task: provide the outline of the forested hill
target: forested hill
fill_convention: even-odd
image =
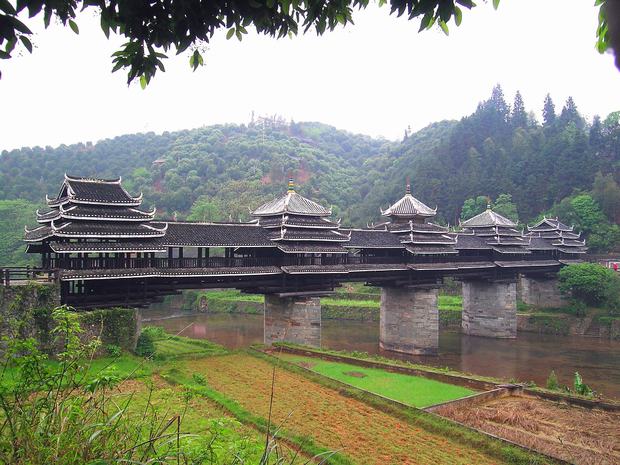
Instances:
[[[527,223],[545,212],[560,215],[591,235],[596,250],[609,249],[619,239],[620,203],[620,133],[619,112],[588,122],[581,116],[571,98],[558,111],[549,97],[544,103],[544,120],[538,123],[527,111],[519,95],[508,105],[498,85],[473,114],[458,121],[438,122],[395,142],[348,133],[320,123],[288,123],[276,118],[261,118],[247,125],[219,125],[157,135],[152,133],[123,136],[93,144],[13,150],[0,153],[0,264],[18,260],[23,221],[32,224],[34,209],[46,195],[55,195],[65,172],[85,176],[110,177],[121,175],[130,192],[144,192],[145,206],[156,206],[160,217],[206,221],[247,219],[249,210],[284,190],[289,172],[294,175],[300,193],[332,207],[345,224],[360,226],[378,219],[380,208],[402,196],[406,177],[410,175],[414,194],[432,207],[438,206],[439,221],[455,225],[460,217],[477,213],[491,199],[498,210]]]

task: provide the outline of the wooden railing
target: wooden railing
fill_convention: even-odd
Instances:
[[[52,282],[57,279],[57,270],[39,268],[27,266],[25,267],[8,267],[0,268],[0,285],[9,286],[12,284],[28,281],[39,281]]]

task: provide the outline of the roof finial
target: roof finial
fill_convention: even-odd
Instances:
[[[410,176],[407,176],[406,181],[406,195],[410,195],[411,193]]]
[[[295,191],[294,187],[295,187],[294,181],[292,176],[289,177],[288,186],[288,193],[294,193]]]
[[[489,196],[487,196],[487,210],[491,210],[491,197]]]

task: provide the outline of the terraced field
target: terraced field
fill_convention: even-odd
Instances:
[[[286,429],[296,434],[313,437],[316,443],[334,450],[338,450],[358,464],[464,464],[483,464],[501,463],[470,446],[464,445],[443,436],[415,426],[352,398],[347,397],[296,374],[280,369],[276,369],[273,417],[275,424],[283,424]],[[185,365],[188,375],[199,374],[205,377],[210,386],[236,401],[253,414],[268,418],[273,366],[262,360],[246,354],[235,354],[187,361]]]

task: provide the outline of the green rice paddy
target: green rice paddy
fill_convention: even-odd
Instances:
[[[380,369],[363,367],[344,363],[321,360],[316,358],[287,354],[280,354],[282,359],[305,367],[320,374],[356,387],[415,407],[422,408],[475,394],[474,390],[429,379],[422,377],[390,372]]]

